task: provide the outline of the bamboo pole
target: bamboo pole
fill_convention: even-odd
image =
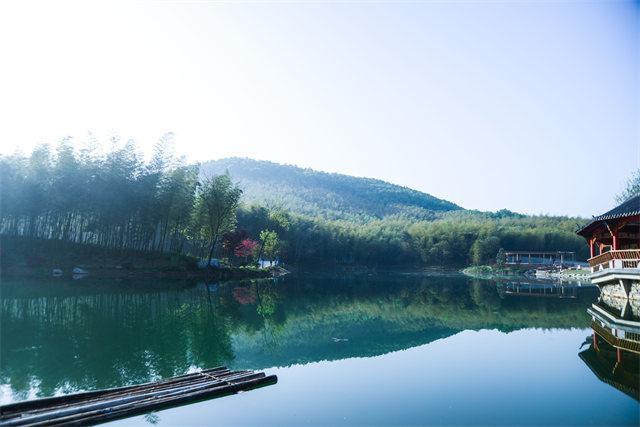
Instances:
[[[178,406],[195,401],[218,397],[273,384],[277,383],[277,376],[264,376],[235,384],[227,386],[210,388],[186,394],[166,397],[142,404],[131,404],[126,407],[115,408],[115,410],[104,410],[93,413],[85,413],[63,419],[58,419],[50,422],[31,424],[35,426],[42,425],[83,425],[101,423],[144,413],[163,408]]]
[[[136,413],[143,413],[157,408],[186,403],[193,400],[207,398],[229,394],[277,382],[277,377],[249,371],[240,371],[225,374],[221,379],[211,375],[209,381],[188,384],[140,394],[108,399],[102,399],[89,404],[72,405],[67,408],[26,416],[17,416],[2,423],[5,426],[36,425],[51,425],[96,423],[132,415]],[[201,374],[206,378],[208,374]]]
[[[258,373],[251,371],[231,371],[223,366],[198,372],[179,376],[156,382],[152,382],[134,386],[127,386],[104,390],[16,403],[0,407],[0,425],[4,426],[78,424],[101,422],[111,419],[124,417],[134,413],[147,412],[152,409],[160,407],[186,403],[191,400],[200,399],[228,394],[277,382],[276,376],[266,377],[264,373]]]
[[[4,405],[0,407],[0,419],[4,418],[9,415],[16,412],[22,413],[44,407],[52,407],[60,404],[77,402],[86,399],[97,398],[114,394],[121,393],[136,389],[141,389],[147,387],[151,387],[162,384],[169,384],[181,381],[188,378],[195,377],[203,373],[219,373],[232,372],[222,366],[201,371],[161,380],[156,382],[151,382],[135,385],[118,387],[107,389],[92,391],[82,392],[64,396],[59,396],[25,401]]]

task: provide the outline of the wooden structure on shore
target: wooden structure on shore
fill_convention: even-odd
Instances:
[[[609,268],[616,269],[640,269],[640,196],[635,196],[613,209],[599,216],[595,217],[587,225],[576,232],[586,239],[589,245],[590,251],[589,263],[593,273]]]
[[[511,251],[505,253],[506,260],[505,263],[511,265],[545,266],[557,265],[562,266],[569,264],[575,264],[575,252],[560,251],[552,252],[528,251]]]
[[[622,391],[636,400],[640,400],[640,319],[637,314],[640,301],[640,196],[635,196],[609,211],[592,219],[589,223],[576,232],[588,242],[590,250],[589,264],[591,271],[590,280],[600,288],[600,297],[587,311],[592,319],[591,325],[592,333],[590,347],[579,354],[580,357],[600,380]]]
[[[232,371],[223,366],[194,373],[139,385],[129,386],[26,401],[0,406],[0,426],[91,425],[142,414],[156,410],[235,393],[277,383],[277,377],[273,375],[268,376],[261,372],[245,371]]]
[[[623,297],[640,299],[640,196],[635,196],[613,209],[599,216],[595,217],[587,225],[576,232],[586,239],[590,248],[590,257],[588,261],[591,269],[591,281],[602,288],[606,287]]]
[[[638,370],[640,366],[640,320],[638,314],[640,303],[640,196],[635,196],[609,211],[592,219],[589,223],[576,232],[589,243],[590,253],[589,263],[591,270],[590,280],[600,288],[600,298],[587,310],[592,318],[591,327],[593,331],[591,349],[580,354],[582,358],[600,379],[612,385],[637,399],[640,397],[638,390]]]

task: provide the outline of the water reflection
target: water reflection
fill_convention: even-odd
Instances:
[[[617,298],[604,292],[598,299],[587,311],[592,316],[591,326],[593,333],[587,340],[589,347],[580,353],[580,357],[599,379],[636,399],[640,401],[640,320],[636,312],[633,308],[635,301],[625,298]]]
[[[571,299],[548,298],[532,299],[504,293],[504,287],[488,282],[472,281],[460,276],[442,277],[399,275],[321,277],[304,275],[271,280],[216,284],[140,282],[92,283],[90,279],[72,283],[56,280],[50,282],[2,281],[2,310],[0,338],[1,380],[4,400],[17,400],[31,397],[118,386],[181,374],[193,369],[222,365],[252,369],[286,366],[311,362],[378,355],[417,346],[467,330],[492,329],[507,331],[530,327],[543,328],[585,328],[590,325],[586,310],[598,291],[584,289]]]
[[[582,284],[571,283],[567,284],[562,284],[538,282],[531,282],[511,281],[504,284],[506,294],[531,297],[554,298],[578,298],[579,293],[583,293],[584,288]]]

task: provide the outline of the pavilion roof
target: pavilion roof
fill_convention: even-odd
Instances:
[[[601,215],[595,217],[586,225],[576,232],[580,235],[594,224],[601,221],[615,219],[632,216],[640,215],[640,195],[638,195],[633,197],[607,212]]]

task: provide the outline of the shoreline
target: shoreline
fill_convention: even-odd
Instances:
[[[71,279],[80,280],[85,278],[98,279],[133,279],[137,278],[144,279],[200,279],[221,281],[232,280],[259,279],[265,278],[278,277],[291,273],[282,267],[265,269],[234,267],[229,268],[223,267],[222,268],[199,271],[166,271],[150,269],[131,270],[113,269],[91,269],[85,274],[74,274],[68,271],[55,275],[49,271],[47,272],[40,269],[2,269],[1,278],[23,278],[44,279],[48,278],[57,279]]]
[[[0,275],[4,278],[48,278],[81,279],[88,277],[95,279],[119,279],[134,278],[232,280],[255,279],[281,276],[288,273],[286,269],[279,267],[259,268],[255,266],[236,266],[225,264],[218,267],[198,268],[198,258],[182,254],[109,249],[98,246],[39,239],[31,239],[3,236],[0,240],[1,253],[0,260]]]
[[[482,280],[502,280],[525,279],[531,280],[564,282],[564,281],[581,283],[586,282],[590,283],[590,274],[587,270],[567,269],[550,272],[545,271],[543,275],[538,275],[535,268],[511,267],[502,267],[485,265],[479,266],[469,266],[459,271],[466,276]]]

